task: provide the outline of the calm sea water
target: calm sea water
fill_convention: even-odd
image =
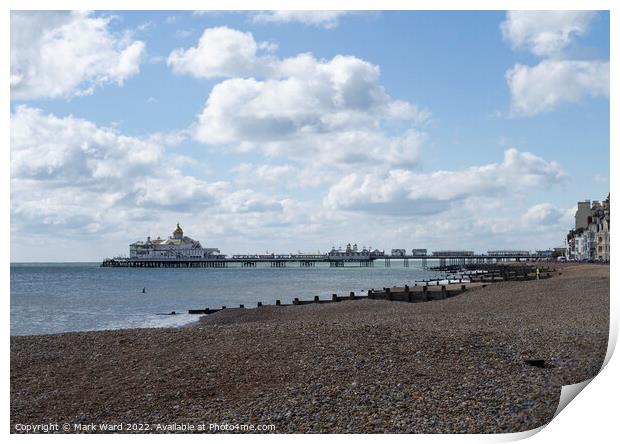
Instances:
[[[285,269],[270,268],[178,269],[101,268],[98,263],[67,263],[11,264],[11,335],[24,335],[56,333],[61,332],[129,328],[179,326],[196,320],[200,316],[187,314],[188,309],[229,307],[234,307],[244,303],[246,307],[255,307],[258,300],[266,304],[274,304],[276,299],[288,304],[296,297],[307,300],[315,295],[330,297],[332,293],[347,294],[351,291],[359,291],[411,283],[415,280],[438,278],[440,273],[418,268],[407,268],[392,260],[392,268],[386,268],[379,261],[373,268],[331,268],[327,267],[303,268],[292,266]],[[182,314],[172,316],[157,315],[172,311]]]

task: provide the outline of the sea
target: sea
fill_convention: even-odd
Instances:
[[[261,264],[255,268],[115,268],[100,267],[100,263],[12,263],[10,275],[10,335],[36,335],[78,331],[181,326],[197,321],[200,315],[188,315],[188,309],[236,307],[243,303],[246,308],[256,307],[257,303],[274,304],[277,298],[284,304],[291,303],[294,298],[311,299],[316,295],[330,299],[332,294],[347,295],[354,290],[358,295],[372,288],[411,285],[416,281],[439,279],[445,276],[440,272],[425,269],[415,263],[409,268],[404,267],[402,261],[391,260],[391,267],[385,267],[382,261],[377,261],[374,267],[355,267],[331,268],[324,263],[308,269],[293,265],[283,268],[272,268]]]

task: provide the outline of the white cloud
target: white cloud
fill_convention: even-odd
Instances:
[[[513,148],[505,151],[502,163],[477,166],[457,171],[437,171],[432,173],[418,174],[408,170],[394,169],[383,175],[360,172],[354,172],[344,177],[330,189],[325,199],[325,205],[330,208],[380,212],[397,215],[430,214],[446,210],[452,202],[476,196],[518,192],[539,188],[547,188],[563,179],[565,174],[556,162],[549,162],[528,152],[522,152]]]
[[[231,213],[264,212],[274,211],[278,212],[282,211],[282,204],[276,199],[261,195],[252,189],[243,189],[232,192],[227,192],[221,195],[221,208],[225,211]]]
[[[321,62],[306,54],[291,60],[286,60],[282,65],[282,73],[285,77],[261,81],[253,79],[229,79],[215,86],[200,117],[200,127],[197,134],[199,140],[209,143],[219,143],[240,140],[270,139],[284,137],[301,130],[319,130],[326,131],[354,126],[364,127],[375,120],[371,114],[376,111],[384,114],[388,111],[389,99],[378,82],[378,68],[357,58],[338,56],[328,62]]]
[[[75,224],[83,226],[95,223],[102,225],[123,208],[133,208],[147,205],[171,206],[208,205],[212,185],[184,175],[168,165],[163,146],[156,142],[158,137],[144,138],[128,137],[110,129],[98,127],[91,122],[70,116],[61,118],[34,108],[19,106],[11,117],[11,162],[12,214],[26,219],[24,223]]]
[[[514,49],[526,49],[539,56],[548,56],[556,54],[568,46],[575,36],[583,36],[588,32],[590,24],[596,15],[596,11],[508,11],[506,20],[500,24],[504,39],[510,43]]]
[[[153,171],[153,175],[145,175],[132,180],[132,190],[135,194],[135,202],[138,206],[157,207],[167,207],[179,211],[183,211],[193,207],[197,209],[207,207],[214,206],[215,200],[215,194],[224,184],[216,183],[210,184],[191,176],[184,175],[178,170],[163,165],[159,172]]]
[[[564,223],[565,224],[571,221],[574,216],[574,208],[562,209],[557,207],[550,203],[542,203],[530,207],[522,217],[523,223],[528,226],[533,226],[552,225],[560,223]]]
[[[328,29],[335,28],[338,24],[339,18],[350,12],[344,11],[309,11],[290,10],[286,11],[266,11],[257,13],[252,16],[255,23],[289,23],[294,22],[321,27]]]
[[[188,74],[198,78],[231,77],[251,75],[258,68],[260,61],[256,51],[261,47],[270,50],[269,46],[257,44],[250,32],[246,33],[226,27],[207,28],[202,35],[197,45],[188,49],[179,48],[172,51],[168,58],[167,63],[176,74]]]
[[[236,189],[228,182],[208,181],[184,173],[181,169],[189,160],[180,156],[166,153],[165,147],[176,143],[184,136],[177,134],[154,134],[143,137],[132,137],[121,134],[112,129],[99,127],[89,121],[71,116],[62,118],[22,104],[11,116],[11,215],[14,226],[27,232],[39,232],[54,225],[55,236],[66,237],[79,236],[94,232],[112,234],[124,231],[128,236],[144,235],[145,224],[160,220],[176,220],[182,215],[205,218],[210,212],[222,215],[237,213],[252,214],[281,213],[284,208],[280,199],[244,188]]]
[[[231,77],[214,86],[193,130],[194,137],[205,144],[224,145],[240,151],[258,151],[269,156],[284,156],[295,159],[310,158],[316,163],[334,163],[338,166],[351,163],[376,162],[392,164],[411,164],[416,162],[424,134],[413,126],[427,121],[431,113],[403,100],[391,100],[379,80],[380,72],[379,67],[357,57],[338,55],[330,60],[319,60],[310,54],[300,54],[283,60],[270,55],[257,55],[257,44],[251,34],[225,28],[213,28],[205,31],[197,46],[189,49],[176,49],[171,53],[168,62],[176,73],[184,73],[199,77]],[[387,135],[383,128],[384,123],[401,129],[395,134]]]
[[[553,110],[560,104],[578,102],[587,97],[609,97],[610,79],[610,66],[608,61],[593,60],[589,61],[559,60],[546,59],[534,67],[517,64],[505,74],[511,92],[511,106],[513,114],[529,116]]]
[[[506,72],[506,78],[511,94],[511,115],[516,116],[531,116],[554,110],[561,104],[578,102],[587,97],[609,97],[609,61],[601,60],[566,60],[563,52],[573,41],[577,37],[584,36],[589,30],[591,22],[598,14],[594,11],[509,11],[506,20],[500,26],[505,40],[509,42],[514,49],[525,49],[540,57],[548,57],[535,66],[517,64]]]
[[[91,94],[95,88],[110,83],[122,85],[126,79],[137,74],[144,54],[145,44],[141,41],[135,41],[126,35],[117,37],[109,29],[110,18],[96,17],[86,12],[20,12],[11,12],[11,94],[13,100],[23,100],[64,97]]]
[[[250,185],[259,183],[271,187],[287,187],[294,182],[299,173],[298,169],[290,165],[276,165],[266,164],[254,165],[247,163],[242,163],[232,170],[237,173],[239,182]]]
[[[511,219],[502,201],[508,195],[532,189],[544,190],[564,176],[558,165],[528,153],[508,149],[502,162],[453,171],[441,171],[423,174],[401,169],[392,169],[384,175],[381,168],[364,167],[354,174],[343,176],[328,168],[324,172],[308,167],[312,163],[290,164],[243,164],[234,169],[239,179],[234,183],[210,181],[184,173],[181,168],[187,161],[165,152],[169,142],[176,143],[176,137],[164,134],[130,137],[72,116],[58,117],[27,106],[19,106],[11,116],[11,204],[12,238],[21,258],[50,259],[49,246],[72,249],[73,259],[95,260],[105,256],[126,253],[126,244],[150,234],[166,236],[178,219],[189,235],[202,241],[206,245],[220,247],[227,253],[246,252],[248,243],[253,251],[291,251],[290,238],[294,237],[302,249],[328,248],[334,243],[350,240],[381,247],[400,246],[454,247],[454,238],[447,235],[457,229],[466,233],[459,237],[459,246],[473,248],[480,244],[480,233],[486,233],[485,242],[500,240],[508,245],[532,228],[519,213]],[[289,182],[319,183],[319,192],[301,199],[290,192]],[[366,211],[373,215],[363,224],[351,225],[351,210]],[[537,228],[535,235],[545,240],[554,236],[544,225]],[[398,219],[398,229],[385,231],[380,228],[394,222],[394,214],[411,216]],[[442,217],[429,224],[426,215],[443,211]],[[329,184],[334,185],[323,202],[320,192]]]
[[[597,183],[608,183],[609,181],[609,176],[602,174],[596,174],[593,176],[593,180]]]
[[[249,146],[248,150],[255,149],[270,157],[283,157],[303,162],[307,166],[313,168],[317,176],[328,175],[332,172],[339,175],[338,170],[351,170],[367,167],[382,169],[392,166],[410,167],[419,162],[421,147],[426,138],[425,134],[413,129],[408,130],[403,134],[396,136],[389,136],[380,131],[369,129],[357,128],[342,131],[308,134],[294,134],[290,138],[277,141],[267,141]]]
[[[20,105],[11,117],[11,169],[13,177],[37,179],[47,179],[66,184],[93,180],[119,178],[140,174],[156,165],[162,155],[162,147],[147,140],[123,136],[111,130],[99,128],[90,122],[72,117],[59,118],[51,114],[45,115],[41,110]]]

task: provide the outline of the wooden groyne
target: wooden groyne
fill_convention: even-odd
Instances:
[[[492,265],[474,265],[463,267],[445,266],[447,267],[435,267],[434,270],[449,272],[457,276],[466,276],[472,282],[484,282],[507,281],[509,280],[516,281],[551,278],[551,274],[556,272],[556,268],[548,266],[518,265],[500,265],[494,264]]]
[[[412,287],[407,286],[399,288],[384,288],[380,290],[371,289],[365,295],[352,292],[347,295],[342,295],[332,294],[331,298],[326,299],[322,299],[318,296],[314,296],[313,299],[304,300],[299,298],[294,298],[291,304],[283,304],[280,300],[276,300],[274,306],[280,306],[303,305],[313,304],[334,303],[340,302],[365,299],[397,301],[406,302],[422,302],[443,299],[461,294],[467,290],[467,284],[462,284],[458,285],[450,284],[451,285],[428,286],[428,285]],[[221,308],[213,308],[195,309],[189,310],[189,314],[212,314],[227,308],[224,306]],[[256,305],[256,308],[264,307],[263,303],[259,301]],[[240,304],[238,308],[246,308],[244,304]]]
[[[322,299],[318,296],[306,300],[295,297],[290,304],[283,304],[280,299],[275,301],[275,306],[305,305],[311,304],[334,303],[345,301],[367,299],[399,302],[414,303],[445,299],[459,295],[469,290],[486,287],[487,284],[505,281],[518,281],[542,279],[550,278],[557,271],[548,267],[540,267],[537,275],[535,266],[508,266],[500,267],[494,265],[485,270],[478,269],[474,270],[452,270],[454,274],[443,278],[416,282],[412,285],[405,285],[401,287],[387,287],[380,289],[371,289],[365,294],[358,294],[351,292],[347,295],[332,294],[331,298]],[[222,308],[209,308],[188,310],[190,314],[212,314],[227,308],[223,306]],[[264,306],[260,300],[256,305],[256,309]],[[246,308],[244,304],[240,304],[239,308]]]
[[[468,270],[463,267],[442,267],[449,268],[452,274],[443,278],[421,281],[415,281],[413,285],[406,285],[402,287],[385,287],[379,290],[371,289],[364,295],[353,292],[342,296],[335,293],[328,299],[322,299],[318,296],[306,300],[294,298],[291,304],[283,304],[281,300],[276,299],[275,306],[321,304],[368,299],[410,303],[435,301],[456,296],[474,288],[484,288],[487,284],[508,281],[520,281],[542,279],[548,279],[556,272],[556,268],[546,267],[540,267],[537,275],[535,266],[516,266],[512,265],[500,266],[494,264],[484,268],[473,266]],[[221,308],[205,308],[189,310],[189,314],[212,314],[226,309],[226,305]],[[256,303],[256,308],[263,307],[263,303],[260,301]],[[238,308],[246,308],[244,304],[240,304]]]

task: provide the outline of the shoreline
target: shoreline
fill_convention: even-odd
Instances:
[[[147,328],[11,337],[11,425],[19,423],[68,422],[212,423],[275,424],[277,432],[329,432],[486,433],[520,431],[536,428],[550,420],[557,405],[561,385],[579,382],[597,374],[606,352],[609,323],[609,266],[568,264],[562,267],[563,274],[547,280],[497,283],[444,300],[410,304],[377,300],[343,301],[335,304],[229,309],[200,318],[198,322],[174,328]],[[526,363],[543,360],[542,368]]]
[[[61,331],[42,333],[10,334],[10,337],[28,337],[53,335],[70,333],[93,332],[105,332],[121,330],[129,330],[177,328],[185,328],[200,325],[200,318],[205,315],[196,313],[196,309],[191,307],[174,313],[161,313],[149,314],[149,316],[157,316],[158,319],[171,319],[171,322],[161,322],[165,325],[149,325],[145,319],[143,326],[121,326],[109,328],[103,327],[90,329]],[[435,270],[436,273],[441,275],[435,278],[423,280],[412,280],[408,284],[414,292],[419,290],[423,285],[427,285],[431,291],[441,285],[445,285],[448,291],[455,291],[459,289],[462,284],[466,284],[470,291],[481,284],[477,283],[468,282],[469,276],[465,276],[463,281],[455,279],[454,272],[446,270]],[[263,303],[259,306],[245,304],[245,309],[250,310],[265,306],[278,305],[277,299],[269,300],[269,298],[262,298],[258,297],[255,303],[261,299],[268,302]],[[321,303],[332,302],[329,298],[333,293],[329,292],[322,295]],[[356,297],[360,296],[363,298],[367,297],[369,290],[362,290],[355,293]],[[174,319],[185,316],[196,317],[180,323]],[[390,290],[399,292],[404,290],[402,286],[393,286]],[[512,263],[507,266],[520,266],[528,263]],[[227,305],[227,310],[235,310],[236,306]],[[350,292],[346,291],[340,298],[345,298]],[[215,307],[211,307],[213,311],[220,311],[220,308]],[[283,305],[290,305],[293,301],[290,302],[286,301]],[[307,294],[306,298],[314,297]],[[379,288],[374,291],[381,291]]]

